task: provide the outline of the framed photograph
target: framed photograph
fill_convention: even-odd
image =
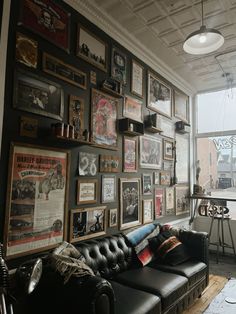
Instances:
[[[190,191],[188,186],[176,186],[175,189],[175,203],[176,215],[179,215],[187,213],[190,211],[190,201],[189,197],[190,195]]]
[[[91,238],[100,236],[106,234],[106,206],[101,206],[97,207],[93,207],[89,208],[72,209],[70,212],[70,236],[69,241],[72,243]]]
[[[41,36],[52,43],[58,47],[63,49],[69,53],[70,14],[60,7],[55,1],[49,0],[33,1],[35,0],[22,0],[21,3],[20,13],[19,24],[27,28],[31,31]]]
[[[148,72],[148,103],[147,107],[150,109],[170,118],[171,118],[172,114],[172,93],[171,89],[167,84],[163,82],[156,76],[150,72]]]
[[[83,89],[87,89],[87,77],[86,73],[83,72],[72,66],[65,63],[59,59],[49,54],[44,52],[43,55],[42,67],[44,72],[48,73],[62,80],[72,84]]]
[[[116,200],[116,176],[114,175],[103,175],[102,178],[102,199],[102,203],[108,203],[115,202]]]
[[[165,214],[168,215],[173,215],[175,214],[174,207],[175,203],[174,205],[174,188],[172,187],[168,187],[167,189],[166,187],[165,196],[165,205],[166,203],[165,210],[166,208]]]
[[[161,169],[162,157],[162,142],[160,138],[145,135],[139,137],[140,141],[140,167],[144,168],[157,169]]]
[[[169,171],[161,171],[160,174],[160,183],[161,185],[165,185],[169,186],[170,184],[171,179],[171,175]]]
[[[142,112],[142,101],[141,101],[129,96],[125,96],[124,100],[123,109],[123,116],[134,120],[137,121],[141,122],[143,121]]]
[[[153,173],[154,179],[154,183],[155,185],[159,185],[160,183],[160,173],[157,171]]]
[[[119,172],[119,168],[120,158],[118,156],[110,155],[100,155],[100,172],[108,172],[115,173]]]
[[[97,73],[96,72],[91,70],[90,73],[90,83],[96,85],[97,83]]]
[[[98,180],[96,179],[79,179],[77,183],[77,205],[84,204],[88,204],[95,203],[97,202],[98,188]]]
[[[189,136],[182,135],[176,134],[176,176],[178,180],[178,183],[185,183],[189,182]]]
[[[21,110],[60,120],[62,120],[64,115],[64,94],[61,86],[54,82],[52,82],[46,79],[34,74],[26,72],[22,70],[15,71],[14,86],[13,107]]]
[[[20,136],[24,136],[33,138],[37,138],[38,132],[38,121],[39,120],[24,116],[21,116],[20,125]]]
[[[175,90],[174,91],[174,114],[176,118],[178,118],[187,123],[189,122],[189,97],[185,94],[179,91]]]
[[[127,81],[127,60],[126,55],[117,48],[113,47],[112,49],[111,66],[111,77],[116,80],[120,82],[125,85]]]
[[[79,157],[78,172],[80,176],[95,176],[97,175],[98,167],[98,155],[96,154],[84,152],[79,152]]]
[[[174,142],[169,140],[163,139],[163,159],[168,160],[173,160],[174,158]]]
[[[153,210],[153,200],[151,199],[147,199],[143,200],[143,224],[149,223],[153,221],[153,215],[154,217]]]
[[[109,227],[113,227],[117,226],[118,222],[118,215],[117,208],[113,209],[110,209],[109,212]]]
[[[100,69],[106,72],[107,70],[107,44],[99,38],[89,31],[80,25],[78,25],[77,38],[77,56],[78,56]]]
[[[162,132],[161,135],[172,139],[175,137],[175,124],[170,120],[163,117],[161,117],[160,123]]]
[[[166,171],[172,171],[172,170],[174,167],[174,162],[172,161],[173,162],[167,161],[163,161],[163,169]]]
[[[123,141],[123,152],[124,156],[123,157],[123,171],[126,172],[137,172],[137,168],[138,162],[137,164],[138,154],[138,142],[137,138],[132,137],[128,137],[124,136]]]
[[[162,188],[155,188],[155,204],[154,219],[158,219],[160,217],[164,215],[164,189]]]
[[[120,228],[121,230],[133,227],[141,224],[142,216],[141,218],[140,203],[140,179],[136,178],[120,178]]]
[[[37,41],[33,40],[25,35],[22,34],[18,32],[16,34],[16,61],[21,63],[29,67],[37,69],[38,49],[38,45]]]
[[[69,97],[69,124],[74,126],[74,137],[77,139],[82,138],[83,133],[84,129],[84,99],[81,98],[77,96],[71,95]]]
[[[100,147],[110,149],[117,149],[118,136],[116,128],[117,110],[119,102],[118,99],[100,91],[92,88],[91,109],[91,142],[98,145]]]
[[[131,92],[135,95],[140,97],[143,98],[144,94],[143,78],[144,76],[144,69],[137,61],[133,60],[132,59],[131,78]]]
[[[6,212],[4,236],[4,248],[7,258],[13,258],[38,252],[52,248],[59,244],[65,239],[66,231],[66,201],[68,192],[69,158],[69,152],[65,150],[35,146],[18,143],[11,143],[10,155]]]
[[[146,195],[151,195],[152,193],[152,184],[153,186],[152,178],[152,174],[150,173],[143,173],[142,176],[143,190],[143,194]]]

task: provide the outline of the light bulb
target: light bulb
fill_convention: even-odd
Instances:
[[[200,33],[199,40],[200,43],[205,43],[206,41],[206,35],[207,34],[203,33],[201,35]]]

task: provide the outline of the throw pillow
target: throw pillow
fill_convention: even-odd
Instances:
[[[165,232],[160,233],[155,237],[149,239],[150,246],[154,254],[164,262],[167,264],[174,266],[183,263],[183,262],[188,260],[190,257],[184,244],[175,236],[168,231],[163,231]]]

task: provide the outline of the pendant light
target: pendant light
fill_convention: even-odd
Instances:
[[[216,50],[222,46],[224,42],[224,38],[221,33],[217,30],[216,29],[206,28],[206,27],[203,23],[203,2],[204,0],[201,1],[202,13],[202,24],[199,30],[195,31],[188,36],[185,41],[183,47],[184,51],[190,54],[198,55],[210,53]]]

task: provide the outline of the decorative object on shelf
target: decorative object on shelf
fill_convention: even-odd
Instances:
[[[47,79],[43,78],[38,75],[33,74],[22,70],[17,70],[15,73],[14,82],[14,86],[13,107],[18,109],[45,116],[59,120],[62,120],[64,113],[64,94],[62,89],[60,85]]]
[[[77,56],[78,56],[97,67],[98,68],[106,72],[107,70],[107,44],[99,38],[79,24],[78,23],[77,38]]]
[[[55,1],[47,0],[36,1],[30,0],[23,0],[21,1],[19,25],[22,25],[46,39],[58,47],[63,49],[69,53],[69,44],[70,22],[70,14],[60,7]]]
[[[89,141],[89,131],[86,129],[85,129],[82,134],[83,136],[84,141]]]
[[[143,224],[149,223],[153,221],[153,215],[154,217],[153,208],[153,199],[146,199],[144,200],[143,201]]]
[[[143,168],[157,169],[161,169],[162,157],[162,143],[161,139],[154,137],[149,136],[147,135],[143,135],[145,136],[140,136],[140,143],[139,148],[140,146],[140,167]]]
[[[184,135],[180,135],[176,133],[176,176],[178,180],[178,183],[185,183],[189,182],[189,136]]]
[[[144,69],[136,60],[132,60],[131,77],[131,92],[137,96],[143,98],[144,94],[143,79]]]
[[[170,118],[171,118],[172,114],[172,91],[170,87],[165,83],[160,80],[157,76],[150,72],[148,72],[148,103],[147,107],[150,109]]]
[[[167,187],[165,191],[165,205],[166,203],[165,210],[166,208],[165,214],[168,215],[173,215],[175,214],[174,205],[174,188],[172,187]]]
[[[74,126],[74,138],[77,139],[81,139],[83,135],[84,123],[84,99],[74,95],[70,95],[69,98],[69,124],[73,126]]]
[[[124,99],[123,108],[123,116],[134,120],[137,121],[141,122],[143,121],[142,112],[142,101],[136,99],[132,97],[126,95]]]
[[[180,119],[185,122],[188,123],[189,119],[189,96],[188,96],[182,92],[179,91],[175,89],[174,92],[174,113],[175,117]]]
[[[199,181],[199,177],[201,170],[200,164],[200,160],[197,160],[196,163],[196,184],[193,185],[193,194],[203,194],[203,189],[201,185],[200,187]]]
[[[162,134],[160,135],[173,139],[175,136],[175,124],[171,120],[164,117],[161,117],[161,121],[160,123],[162,131]]]
[[[77,183],[77,205],[84,204],[96,203],[97,202],[98,186],[98,180],[96,179],[79,179]]]
[[[97,73],[94,71],[90,70],[90,83],[96,85],[97,83]]]
[[[120,160],[118,156],[110,155],[100,155],[100,172],[115,172],[115,173],[119,172],[119,162]]]
[[[174,142],[169,140],[163,139],[163,159],[168,160],[173,160],[174,158]]]
[[[143,195],[152,195],[152,185],[153,187],[152,174],[150,173],[143,173],[142,175],[142,179]]]
[[[106,234],[106,206],[100,206],[96,207],[84,208],[74,209],[70,210],[70,242],[72,243],[91,238],[100,236]]]
[[[154,219],[158,219],[160,217],[164,215],[164,189],[162,188],[155,188],[155,206]]]
[[[122,87],[121,83],[111,78],[108,78],[104,80],[101,85],[101,90],[102,90],[109,93],[115,97],[123,97],[122,92]]]
[[[37,138],[38,130],[38,121],[39,120],[24,116],[21,116],[20,125],[20,136],[24,136],[33,138]]]
[[[74,139],[74,126],[68,124],[62,123],[57,123],[55,124],[51,124],[51,132],[53,136],[68,139]]]
[[[9,173],[8,184],[6,214],[4,236],[4,244],[7,257],[12,258],[34,253],[51,248],[63,241],[65,237],[66,213],[67,186],[69,170],[69,152],[65,150],[51,149],[38,146],[32,146],[28,144],[12,143],[10,153]]]
[[[189,187],[187,186],[176,186],[175,189],[175,201],[176,215],[185,214],[183,213],[188,213],[190,209],[190,203],[189,198],[190,194]]]
[[[190,133],[191,130],[190,126],[191,125],[183,121],[177,121],[175,124],[175,128],[176,132],[184,134],[186,133]]]
[[[145,129],[150,132],[155,133],[161,133],[162,131],[160,125],[161,127],[161,120],[160,115],[156,114],[157,113],[151,114],[149,109],[149,114],[145,117],[144,121]]]
[[[117,48],[115,47],[112,48],[111,65],[111,77],[118,81],[122,84],[126,85],[127,75],[127,60],[126,55]]]
[[[160,173],[160,183],[161,185],[165,185],[169,186],[171,182],[171,175],[169,171],[163,171],[163,169]]]
[[[118,212],[117,208],[113,208],[115,209],[110,209],[109,212],[109,227],[113,227],[117,226],[118,222]]]
[[[43,54],[43,58],[42,65],[43,71],[63,80],[70,83],[83,89],[87,89],[87,78],[86,73],[85,73],[70,65],[65,63],[59,59],[49,54],[44,52]]]
[[[116,126],[117,112],[118,104],[118,100],[111,96],[96,89],[92,89],[91,110],[91,142],[98,145],[100,147],[110,149],[117,149],[118,135],[117,136]]]
[[[115,202],[116,200],[116,176],[114,175],[103,175],[102,178],[102,197],[101,202],[104,203],[108,203]]]
[[[131,136],[136,136],[143,135],[144,133],[144,127],[143,123],[139,122],[129,118],[122,118],[124,119],[119,119],[118,122],[119,127],[119,131]]]
[[[80,150],[79,155],[78,172],[80,176],[94,176],[97,174],[98,168],[98,155],[96,154],[84,152],[82,152]]]
[[[37,68],[38,50],[38,45],[37,41],[33,40],[25,35],[18,32],[17,31],[16,38],[16,61],[20,62],[29,67],[36,68]]]
[[[123,171],[126,172],[137,172],[138,162],[137,164],[138,158],[138,143],[137,138],[124,137],[123,140],[123,155],[124,153],[123,160]]]

